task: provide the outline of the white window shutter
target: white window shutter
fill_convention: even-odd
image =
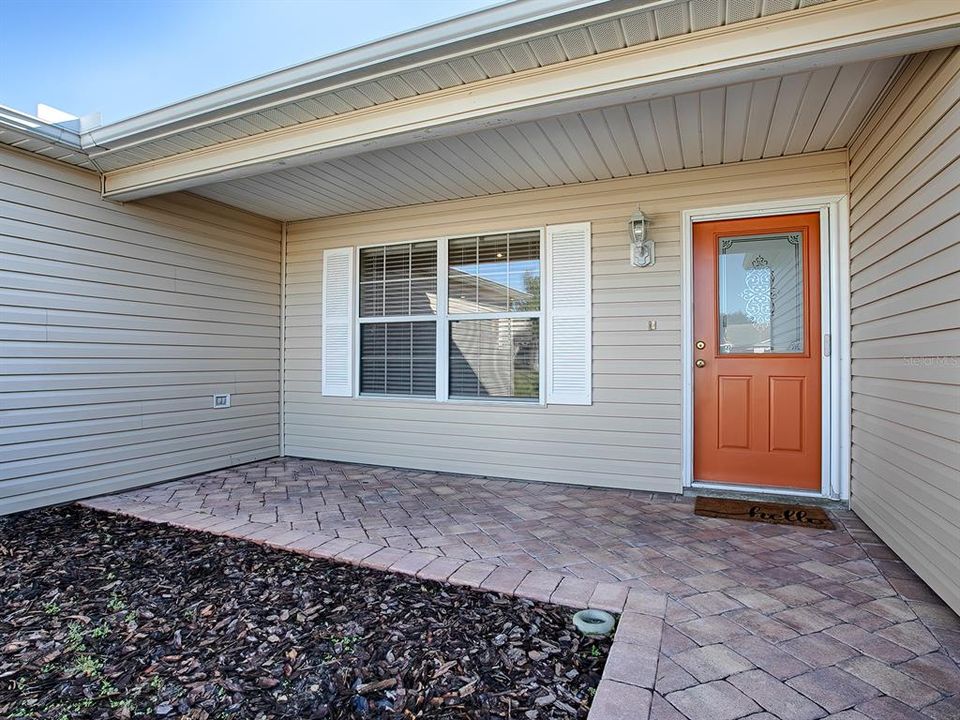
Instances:
[[[322,279],[322,394],[326,396],[352,396],[353,392],[353,281],[353,266],[354,248],[324,249]]]
[[[590,222],[549,226],[546,230],[547,284],[546,302],[547,352],[546,399],[549,404],[590,405],[592,401],[591,248],[591,231]]]

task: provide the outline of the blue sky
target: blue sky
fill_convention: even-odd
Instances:
[[[249,78],[428,23],[494,4],[493,0],[0,0],[0,104],[34,114],[38,101],[77,115],[101,111],[105,124]]]

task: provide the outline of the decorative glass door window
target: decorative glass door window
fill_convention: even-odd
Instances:
[[[804,326],[803,239],[801,232],[780,234],[720,238],[718,252],[719,353],[724,354],[795,354],[805,352]]]

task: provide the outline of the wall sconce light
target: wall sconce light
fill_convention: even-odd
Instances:
[[[653,265],[655,261],[655,249],[653,240],[648,237],[648,227],[650,223],[644,214],[638,210],[631,217],[628,223],[628,228],[630,243],[631,264],[636,267],[648,267]]]

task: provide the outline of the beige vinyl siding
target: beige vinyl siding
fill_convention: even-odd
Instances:
[[[949,48],[911,58],[853,145],[850,154],[851,189],[852,391],[852,506],[871,528],[956,610],[960,612],[960,48]]]
[[[124,205],[101,200],[97,175],[13,150],[1,149],[0,158],[0,514],[198,473],[278,454],[280,246],[280,224],[186,194]],[[213,410],[213,393],[232,393],[232,408]]]
[[[289,455],[526,479],[680,492],[681,447],[680,324],[680,227],[682,210],[755,201],[843,194],[847,183],[846,151],[822,153],[535,190],[299,222],[288,224],[286,267],[285,392],[285,445]],[[469,403],[321,397],[321,286],[323,249],[584,221],[592,222],[593,336],[593,406],[542,406],[496,403]],[[633,269],[628,262],[626,221],[639,206],[652,220],[652,235],[657,243],[657,264],[648,270]],[[647,330],[649,320],[657,321],[657,331]]]

